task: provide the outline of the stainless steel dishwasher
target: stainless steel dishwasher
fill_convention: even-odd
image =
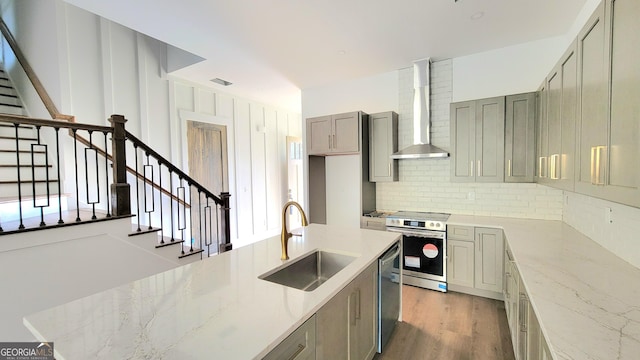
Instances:
[[[400,281],[398,271],[394,271],[394,261],[398,265],[400,250],[399,243],[396,243],[381,256],[378,261],[379,268],[378,277],[378,341],[377,352],[381,353],[388,341],[398,321],[400,305]]]

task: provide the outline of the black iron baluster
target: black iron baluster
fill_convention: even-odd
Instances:
[[[109,218],[111,217],[110,209],[109,188],[109,182],[108,159],[108,140],[107,138],[108,132],[106,131],[103,132],[104,136],[104,150],[105,154],[104,158],[105,164],[105,189],[107,205],[107,212],[106,217]]]
[[[162,188],[162,175],[161,162],[162,161],[158,160],[159,176],[159,184],[160,192],[159,190],[160,210],[160,244],[164,244],[164,238],[163,217],[163,213]]]
[[[59,137],[59,132],[60,128],[56,127],[55,126],[56,142],[56,149],[57,171],[58,193],[59,217],[58,224],[63,224],[64,222],[62,218],[61,191],[61,187],[60,164],[60,160]]]
[[[199,231],[200,235],[199,240],[200,250],[204,249],[202,245],[203,232],[202,225],[202,218],[203,220],[201,201],[201,189],[198,188],[198,218],[199,222],[198,227],[199,225]]]
[[[80,216],[79,197],[79,190],[78,169],[77,148],[77,129],[72,129],[74,141],[74,154],[75,174],[76,196],[76,201],[77,215],[76,222],[80,222],[81,220]]]
[[[151,214],[155,208],[155,202],[153,188],[153,168],[151,164],[150,166],[149,154],[150,153],[146,152],[147,165],[144,165],[143,177],[144,179],[144,195],[145,211],[148,215],[148,222],[149,220],[148,229],[151,230],[152,228],[152,219]],[[148,208],[148,193],[149,189],[151,192],[151,209]],[[147,170],[151,173],[151,178],[149,184],[148,182]]]
[[[172,171],[169,167],[169,173],[171,194],[170,198],[171,226],[171,237],[170,241],[173,242],[175,241],[174,234],[174,210],[173,212],[174,207],[173,205],[174,201],[173,196],[174,198],[173,191],[173,180]]]
[[[182,176],[179,176],[180,185],[177,189],[178,203],[178,228],[181,232],[181,238],[184,243],[185,240],[186,218],[186,196],[185,189],[182,183],[183,181]],[[181,254],[184,255],[184,244],[181,244]],[[182,207],[182,222],[180,221],[181,205]]]
[[[15,132],[16,153],[17,163],[17,170],[18,192],[19,218],[20,223],[18,229],[24,229],[25,227],[23,223],[22,200],[21,184],[20,167],[20,161],[19,156],[20,152],[19,147],[19,134],[18,130],[19,124],[14,122]]]
[[[88,130],[89,136],[89,148],[84,149],[85,175],[86,202],[92,206],[92,215],[91,219],[96,220],[97,218],[95,208],[96,203],[99,203],[99,188],[98,165],[97,152],[93,146],[92,141],[92,130]],[[88,154],[89,152],[93,152],[95,161],[96,181],[96,191],[97,195],[96,200],[92,202],[90,198],[89,179]]]
[[[137,147],[138,147],[136,143],[133,144],[134,147],[135,159],[135,177],[134,175],[136,182],[136,197],[137,219],[137,232],[141,232],[140,224],[141,220],[140,215],[139,189],[139,183],[138,174],[139,176],[138,167],[138,156]]]
[[[195,236],[193,230],[193,212],[192,189],[192,184],[190,183],[186,183],[188,184],[189,192],[189,203],[190,207],[189,214],[190,225],[189,223],[191,239],[190,240],[190,252],[193,252],[193,244],[195,240]]]
[[[46,226],[44,219],[44,207],[49,207],[50,197],[49,187],[48,164],[48,150],[46,145],[42,145],[40,141],[40,134],[41,126],[36,124],[37,144],[31,144],[31,165],[32,181],[32,185],[33,207],[35,208],[39,207],[40,209],[41,221],[39,225],[41,227]],[[45,171],[46,203],[42,204],[38,204],[36,193],[36,166],[35,155],[38,147],[44,147],[45,167]]]
[[[207,245],[207,257],[211,256],[211,245],[213,242],[213,236],[211,236],[211,232],[213,228],[211,221],[211,207],[209,204],[209,196],[207,196],[207,206],[205,206],[205,210],[204,214],[205,218],[204,228],[205,238],[206,236],[205,242]],[[209,226],[206,225],[208,224]]]
[[[221,233],[220,224],[220,219],[219,208],[224,205],[216,205],[215,208],[216,213],[215,217],[216,225],[216,253],[219,254],[220,252],[220,231]]]

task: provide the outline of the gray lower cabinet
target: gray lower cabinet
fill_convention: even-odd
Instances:
[[[533,182],[535,171],[535,132],[536,110],[536,93],[527,93],[525,94],[511,95],[506,97],[505,136],[505,149],[504,153],[505,157],[506,170],[504,182]]]
[[[297,329],[268,354],[262,359],[267,360],[279,360],[283,359],[298,360],[312,360],[316,359],[316,315],[314,315]]]
[[[394,181],[398,181],[398,161],[390,158],[393,153],[397,151],[398,147],[397,133],[398,121],[398,114],[394,112],[390,111],[388,112],[373,114],[369,115],[369,181],[373,182]]]
[[[447,259],[447,283],[457,285],[468,287],[474,287],[475,261],[474,241],[448,240]]]
[[[490,228],[475,228],[475,249],[476,253],[475,260],[475,288],[500,293],[503,291],[503,250],[504,252],[502,230]]]
[[[376,350],[377,331],[376,326],[376,314],[377,300],[376,293],[377,271],[377,262],[375,262],[342,290],[316,313],[316,359],[346,359],[353,360],[372,359]]]
[[[503,254],[504,248],[502,230],[498,229],[456,225],[447,225],[447,249],[448,253],[447,266],[447,280],[450,290],[457,291],[498,299],[502,299],[503,291]]]
[[[520,277],[519,272],[508,247],[505,252],[505,281],[504,298],[507,317],[509,327],[516,360],[551,360],[553,359],[545,338],[542,332],[541,326],[530,301],[528,295]]]

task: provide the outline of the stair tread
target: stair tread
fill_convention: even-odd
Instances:
[[[0,106],[5,106],[18,108],[22,108],[24,107],[20,104],[12,104],[0,103]]]
[[[19,167],[22,168],[31,168],[32,166],[38,168],[51,168],[54,166],[50,164],[49,165],[41,164],[31,165],[33,164],[20,164]],[[0,168],[15,168],[19,166],[16,164],[0,164]]]
[[[89,209],[80,209],[80,216],[81,221],[76,221],[78,214],[76,210],[70,210],[62,211],[62,216],[63,224],[57,224],[60,217],[59,213],[45,214],[44,219],[46,226],[41,228],[39,225],[41,220],[39,216],[26,218],[23,218],[23,224],[26,228],[22,230],[18,229],[20,222],[17,220],[2,222],[1,225],[3,230],[0,235],[4,235],[19,232],[30,231],[42,229],[51,228],[62,226],[70,226],[99,221],[112,220],[130,217],[129,215],[125,216],[115,216],[107,217],[104,212],[96,210],[97,219],[93,220],[91,219],[93,212]]]

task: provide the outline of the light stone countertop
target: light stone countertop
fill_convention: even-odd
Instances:
[[[317,249],[325,250],[358,256],[353,262],[312,292],[306,292],[258,279],[259,275],[282,265],[280,240],[279,236],[265,240],[80,299],[25,317],[24,323],[39,341],[53,341],[57,359],[256,359],[260,359],[311,316],[399,239],[399,234],[368,230],[350,229],[313,224],[303,229],[303,236],[290,238],[289,253],[291,260]]]
[[[640,270],[610,252],[592,240],[561,221],[552,221],[476,216],[452,215],[446,224],[500,228],[504,230],[506,240],[511,250],[530,300],[555,359],[588,360],[637,359],[640,355]]]

